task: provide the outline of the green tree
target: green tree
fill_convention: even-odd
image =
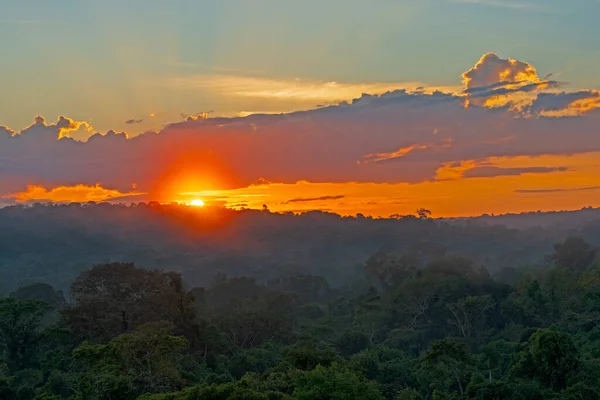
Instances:
[[[466,346],[455,341],[446,338],[432,342],[430,346],[422,357],[421,374],[430,382],[430,387],[434,389],[445,390],[456,387],[462,396],[465,392],[465,381],[468,381],[470,367],[473,362]]]
[[[14,298],[4,298],[0,300],[0,345],[2,357],[7,363],[10,370],[15,371],[26,368],[35,367],[39,364],[40,356],[39,352],[40,348],[43,343],[43,328],[41,322],[51,307],[47,303],[37,300],[18,300]]]
[[[80,389],[82,393],[93,396],[95,392],[106,393],[106,398],[111,400],[112,396],[126,399],[135,394],[168,392],[184,388],[185,380],[182,375],[182,362],[188,342],[184,337],[173,336],[171,327],[165,322],[158,322],[142,325],[131,333],[123,334],[113,339],[105,345],[84,344],[74,351],[74,363],[82,373],[80,380]]]
[[[457,328],[460,335],[464,338],[467,343],[472,343],[474,339],[479,339],[485,333],[487,313],[494,307],[495,302],[491,295],[484,295],[480,296],[469,296],[450,303],[446,307],[449,311],[451,315],[447,323]]]
[[[329,367],[317,366],[314,370],[302,372],[297,378],[295,384],[294,397],[298,400],[353,400],[357,399],[366,400],[379,400],[383,398],[376,385],[355,372],[344,368],[338,365],[333,365]]]
[[[578,368],[579,364],[579,351],[568,334],[552,329],[540,329],[531,336],[524,350],[520,354],[519,362],[514,366],[513,373],[514,376],[527,376],[538,379],[542,383],[551,387],[555,390],[561,390],[566,388],[568,375],[575,372]]]

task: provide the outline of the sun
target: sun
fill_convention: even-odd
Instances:
[[[189,205],[197,207],[201,207],[205,206],[205,204],[203,200],[199,199],[195,199],[191,201],[190,201]]]

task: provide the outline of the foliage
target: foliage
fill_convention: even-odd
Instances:
[[[181,275],[172,271],[144,269],[127,262],[96,265],[73,280],[68,304],[60,291],[45,283],[26,284],[0,300],[0,398],[10,400],[202,400],[206,399],[307,400],[385,399],[410,400],[599,399],[600,372],[600,266],[593,263],[597,251],[587,242],[572,238],[557,246],[546,267],[516,267],[511,279],[496,281],[478,261],[429,244],[413,245],[406,251],[374,253],[358,270],[363,274],[352,284],[337,288],[324,278],[287,263],[288,274],[261,280],[253,276],[230,276],[218,273],[210,286],[187,288]],[[409,220],[421,230],[437,229],[434,221],[427,215]]]

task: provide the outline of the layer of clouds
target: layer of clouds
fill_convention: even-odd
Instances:
[[[207,185],[222,188],[243,187],[262,180],[290,183],[304,180],[316,182],[403,182],[414,183],[436,179],[440,166],[475,159],[475,164],[459,173],[460,179],[529,173],[545,173],[561,171],[544,165],[509,168],[481,164],[491,157],[535,156],[545,154],[570,154],[600,150],[599,115],[595,109],[599,96],[595,91],[554,92],[559,83],[541,79],[534,67],[525,62],[501,58],[487,53],[474,67],[463,74],[464,88],[456,92],[395,90],[380,95],[364,94],[352,101],[305,111],[275,115],[254,115],[232,118],[210,118],[207,113],[186,116],[184,121],[166,125],[160,133],[148,132],[128,138],[125,133],[111,131],[103,135],[95,133],[85,142],[76,141],[68,136],[76,129],[94,130],[88,123],[61,117],[53,124],[38,116],[32,125],[19,133],[0,126],[0,196],[21,191],[28,185],[43,185],[49,187],[100,183],[106,188],[128,194],[133,184],[142,192],[184,189],[157,187],[188,172],[196,177],[209,176]],[[516,109],[512,104],[514,94],[531,96],[529,106]],[[491,107],[487,102],[504,95],[504,106]],[[308,96],[310,91],[304,87],[295,93]],[[513,101],[522,104],[524,99],[520,97]],[[465,99],[471,102],[465,108]]]

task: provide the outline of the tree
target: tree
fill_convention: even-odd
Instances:
[[[15,371],[23,369],[37,366],[40,356],[38,352],[43,340],[43,328],[41,322],[51,307],[47,303],[37,300],[18,300],[14,298],[4,298],[0,300],[0,343],[2,356],[6,361],[11,371]]]
[[[364,268],[367,279],[376,284],[378,289],[389,289],[389,287],[396,285],[409,278],[414,278],[417,273],[419,260],[411,254],[405,254],[399,257],[393,257],[382,252],[378,252],[371,256],[367,261]]]
[[[40,300],[45,302],[55,309],[60,309],[66,305],[65,299],[62,291],[57,291],[50,285],[46,283],[36,283],[21,287],[14,292],[10,294],[10,296],[19,300]]]
[[[184,290],[180,275],[176,273],[136,268],[132,263],[112,263],[96,266],[83,274],[71,284],[71,293],[76,304],[62,311],[65,319],[74,332],[90,339],[105,341],[132,330],[145,323],[160,321],[169,321],[173,323],[177,332],[191,336],[195,333],[191,331],[195,323],[195,310],[193,297]]]
[[[109,393],[117,398],[126,398],[133,394],[140,395],[144,393],[163,393],[181,389],[186,382],[181,373],[184,353],[189,344],[185,338],[173,335],[171,326],[165,322],[159,322],[142,325],[132,332],[118,336],[105,345],[84,344],[74,351],[74,361],[82,373],[80,387],[83,393],[94,394],[97,390]]]
[[[514,366],[513,373],[516,376],[527,376],[538,379],[542,383],[556,390],[561,390],[566,388],[567,384],[567,376],[571,373],[576,371],[579,365],[579,353],[569,334],[564,333],[553,329],[540,329],[533,334],[529,339],[527,347],[520,354],[518,363]]]
[[[486,313],[494,307],[495,303],[493,299],[490,295],[485,295],[481,296],[468,296],[448,304],[446,307],[451,313],[451,318],[447,319],[449,324],[456,327],[467,343],[471,343],[472,337],[475,334],[481,335],[481,333],[484,329],[486,324]]]
[[[371,400],[379,400],[383,398],[381,394],[374,383],[367,380],[363,377],[350,370],[342,368],[338,365],[333,365],[329,367],[317,366],[314,370],[301,373],[296,380],[294,394],[294,398],[298,400],[348,400],[352,399]]]
[[[418,209],[415,213],[416,213],[419,219],[427,219],[431,216],[432,212],[430,210],[422,208]]]
[[[338,356],[333,348],[324,345],[320,345],[311,340],[299,342],[287,350],[286,359],[296,368],[303,370],[311,370],[315,368],[319,365],[326,367],[338,360]]]
[[[468,374],[468,368],[472,361],[466,346],[455,341],[446,338],[432,342],[422,358],[422,369],[429,377],[439,381],[433,387],[440,389],[448,389],[447,381],[453,381],[458,388],[461,395],[464,395],[464,385],[465,375]]]
[[[512,360],[516,352],[516,348],[517,344],[505,341],[506,340],[495,340],[486,344],[481,348],[480,355],[481,364],[482,369],[487,371],[487,380],[491,382],[505,375],[508,371]]]
[[[419,386],[413,371],[416,364],[416,359],[407,356],[404,352],[384,346],[378,345],[363,351],[353,356],[350,361],[350,367],[363,375],[368,379],[377,382],[382,393],[388,398],[393,397],[396,392],[404,388]],[[409,396],[409,391],[403,394]]]
[[[576,272],[581,272],[591,265],[596,255],[596,249],[593,248],[581,238],[570,236],[562,244],[560,243],[555,244],[554,249],[555,251],[552,257],[557,264]]]

